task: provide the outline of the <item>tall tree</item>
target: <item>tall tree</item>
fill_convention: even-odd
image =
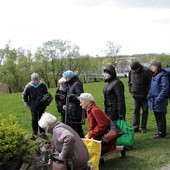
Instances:
[[[74,45],[69,41],[57,40],[53,40],[51,41],[47,41],[43,43],[42,47],[37,48],[37,50],[36,54],[41,54],[41,56],[43,59],[43,61],[47,60],[48,61],[51,63],[51,71],[53,78],[54,82],[55,80],[55,84],[57,87],[58,78],[61,77],[62,73],[65,69],[73,69],[71,68],[75,65],[72,63],[72,59],[79,56],[79,47],[75,45]],[[65,62],[66,60],[64,59],[68,59],[67,62]]]
[[[110,59],[110,64],[114,65],[115,67],[117,60],[116,56],[117,56],[121,48],[121,46],[114,43],[115,42],[108,41],[106,44],[106,51],[105,49],[106,56],[110,58],[111,60]]]

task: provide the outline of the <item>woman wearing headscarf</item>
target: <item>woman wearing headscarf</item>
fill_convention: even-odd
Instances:
[[[105,68],[103,72],[104,76],[104,79],[105,83],[103,91],[104,95],[104,100],[105,112],[109,117],[113,122],[119,118],[121,118],[125,119],[125,115],[126,109],[124,91],[124,85],[117,76],[115,68],[111,65],[109,65],[109,66]]]

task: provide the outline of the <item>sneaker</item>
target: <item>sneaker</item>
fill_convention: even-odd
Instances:
[[[165,138],[167,136],[162,136],[159,134],[157,134],[152,138],[157,139]]]

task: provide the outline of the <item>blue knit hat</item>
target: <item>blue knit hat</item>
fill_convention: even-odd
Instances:
[[[75,73],[73,72],[74,71],[68,70],[64,72],[63,75],[64,78],[71,78],[75,76]]]

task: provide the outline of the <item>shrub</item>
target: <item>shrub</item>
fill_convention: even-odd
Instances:
[[[10,117],[6,119],[0,119],[0,159],[1,163],[8,163],[22,160],[22,158],[33,151],[34,145],[33,141],[30,141],[32,140],[26,138],[27,132],[19,126],[18,122],[16,121],[16,117],[12,116],[8,116]]]

